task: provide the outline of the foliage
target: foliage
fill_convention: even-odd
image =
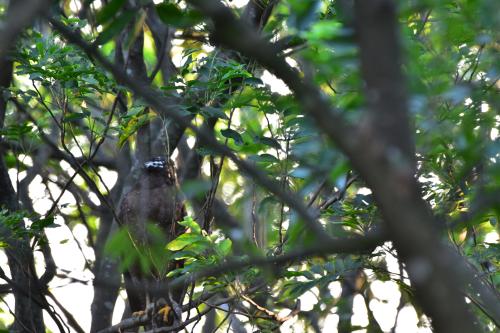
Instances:
[[[1,136],[8,145],[5,156],[9,170],[20,177],[17,189],[27,211],[35,200],[30,185],[34,182],[72,230],[82,225],[87,233],[83,246],[94,251],[96,260],[89,268],[98,276],[100,260],[108,255],[121,259],[121,271],[138,261],[144,272],[156,270],[171,280],[203,273],[215,267],[229,266],[228,270],[192,281],[191,301],[207,292],[218,292],[219,297],[232,297],[218,313],[245,311],[237,320],[266,333],[283,324],[270,314],[293,308],[299,298],[311,303],[311,310],[300,313],[295,331],[307,330],[335,314],[341,318],[339,324],[351,329],[352,303],[355,296],[361,294],[368,312],[368,332],[380,330],[380,318],[373,316],[371,304],[378,303],[371,286],[381,281],[396,284],[401,295],[397,312],[407,306],[414,307],[421,322],[426,318],[415,298],[404,265],[390,242],[366,253],[344,254],[321,253],[304,259],[230,269],[235,262],[270,259],[316,246],[319,240],[290,206],[196,136],[189,127],[175,154],[180,175],[188,169],[186,148],[201,161],[198,179],[180,178],[190,214],[178,223],[189,230],[168,243],[157,225],[148,225],[149,244],[135,244],[126,228],[110,232],[120,195],[135,177],[143,130],[158,119],[169,141],[172,121],[112,76],[107,69],[54,29],[40,29],[36,26],[25,32],[16,45],[13,85],[1,92],[9,101]],[[158,2],[114,0],[101,2],[78,1],[80,12],[68,1],[60,1],[62,12],[55,17],[128,73],[133,73],[135,44],[144,33],[144,49],[139,51],[152,87],[193,125],[208,129],[215,139],[241,159],[260,170],[286,193],[293,193],[314,211],[329,236],[341,238],[369,235],[381,228],[383,217],[366,183],[360,178],[338,146],[325,137],[291,93],[276,90],[281,85],[265,68],[251,59],[221,47],[208,37],[213,28],[199,10],[181,1]],[[500,153],[499,72],[500,2],[483,0],[399,1],[399,33],[404,55],[403,71],[408,89],[408,106],[414,129],[418,179],[424,199],[442,224],[436,229],[446,229],[443,240],[451,241],[494,289],[500,287],[500,249],[497,243],[499,230]],[[276,44],[278,50],[304,79],[312,80],[338,112],[353,124],[364,122],[367,104],[352,13],[340,1],[261,1],[262,5],[273,4],[272,12],[260,35]],[[37,206],[34,212],[0,210],[0,221],[21,237],[41,239],[45,228],[56,226],[52,215]],[[166,61],[155,51],[165,46],[154,30],[148,10],[153,10],[163,25],[171,27],[175,47],[169,51],[177,68],[168,78],[163,70],[155,71],[157,61]],[[215,211],[214,198],[222,203],[237,225],[225,224]],[[474,307],[484,330],[494,331],[494,324],[489,316]],[[184,266],[165,272],[165,263],[182,260]],[[269,313],[239,296],[246,294]],[[221,327],[231,327],[231,320],[219,319]],[[244,10],[232,7],[234,12],[243,17]],[[214,225],[205,231],[207,217]],[[18,221],[32,219],[28,227]],[[58,202],[61,191],[69,196]]]
[[[0,223],[10,229],[13,235],[13,237],[21,239],[25,237],[32,239],[36,242],[41,241],[46,241],[44,235],[44,228],[55,228],[60,226],[54,222],[54,218],[50,216],[43,218],[39,216],[22,211],[10,213],[5,209],[0,210]],[[0,247],[4,248],[9,246],[7,240],[7,239],[0,239]],[[26,220],[29,222],[29,226],[24,226]]]

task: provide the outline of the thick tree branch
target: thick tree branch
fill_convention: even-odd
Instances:
[[[378,136],[389,147],[393,147],[395,158],[400,154],[410,161],[414,159],[415,152],[412,132],[407,111],[407,98],[405,81],[401,71],[402,62],[400,53],[398,27],[395,18],[395,7],[391,1],[381,0],[365,2],[357,1],[355,6],[357,39],[360,47],[361,69],[365,83],[365,94],[368,106],[368,114]]]

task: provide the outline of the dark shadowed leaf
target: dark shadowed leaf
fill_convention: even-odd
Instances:
[[[112,0],[104,6],[97,14],[96,17],[96,23],[101,24],[105,23],[113,17],[119,10],[124,4],[126,0]]]
[[[214,118],[229,119],[225,113],[222,109],[208,106],[205,106],[201,108],[201,114],[205,116],[205,117]]]
[[[135,14],[131,11],[126,11],[108,25],[96,39],[95,42],[98,46],[104,44],[109,41],[115,36],[122,31],[125,26],[134,18]]]
[[[198,11],[192,10],[181,10],[179,7],[172,3],[161,3],[156,6],[157,12],[160,18],[165,24],[178,28],[184,28],[194,26],[202,21],[203,17]]]
[[[222,132],[221,133],[224,137],[233,139],[236,145],[242,145],[244,142],[240,134],[236,131],[232,129],[224,129],[220,131]]]
[[[304,1],[302,0],[290,0],[290,15],[288,21],[289,25],[299,30],[307,30],[318,17],[319,11],[321,5],[321,1],[317,0]]]

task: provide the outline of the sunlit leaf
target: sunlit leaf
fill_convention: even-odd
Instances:
[[[178,222],[181,225],[186,227],[187,228],[191,229],[191,232],[197,234],[201,234],[201,229],[198,223],[195,221],[189,216],[186,216],[182,221]]]
[[[168,243],[166,247],[168,250],[175,251],[181,250],[185,247],[195,242],[204,240],[203,239],[203,238],[200,234],[192,233],[184,233],[169,243]]]

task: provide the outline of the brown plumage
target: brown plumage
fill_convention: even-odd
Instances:
[[[179,266],[179,262],[173,263],[164,262],[160,264],[147,249],[160,239],[163,243],[161,247],[185,231],[177,222],[183,219],[186,214],[184,203],[180,197],[176,178],[175,168],[172,161],[159,157],[144,163],[140,177],[129,193],[125,195],[120,206],[119,217],[121,225],[127,227],[135,247],[147,261],[156,261],[146,272],[137,261],[132,263],[124,273],[125,285],[131,310],[137,312],[144,310],[148,304],[162,298],[169,302],[174,301],[181,304],[183,294],[183,290],[171,290],[170,294],[156,295],[148,290],[164,284],[166,280],[165,276],[167,272]],[[162,235],[155,234],[154,230],[161,230]],[[148,225],[158,227],[152,229]]]

